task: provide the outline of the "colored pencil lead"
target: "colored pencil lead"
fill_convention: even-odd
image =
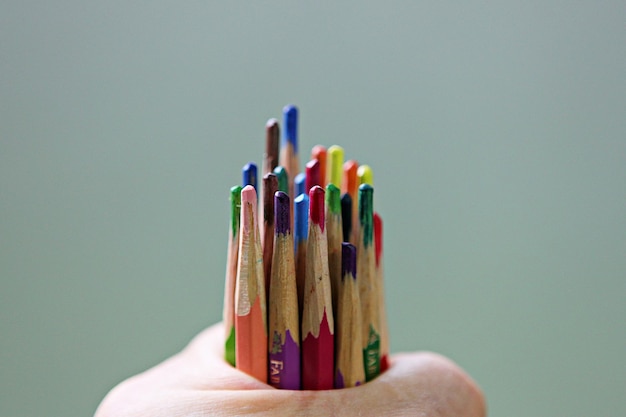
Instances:
[[[306,184],[306,177],[305,173],[300,173],[295,177],[294,181],[295,187],[295,196],[299,196],[299,195],[304,193],[307,194],[305,186]]]
[[[305,186],[305,190],[307,194],[313,186],[320,185],[320,164],[318,160],[312,160],[307,163],[305,169],[306,169]]]
[[[344,193],[341,199],[342,227],[343,233],[343,242],[349,242],[351,237],[352,231],[352,199],[348,193]]]
[[[318,160],[320,165],[319,170],[319,184],[315,184],[321,186],[325,188],[327,176],[327,151],[325,147],[321,145],[317,145],[312,148],[311,155],[311,160]]]
[[[373,172],[371,168],[367,165],[360,165],[357,171],[357,175],[359,180],[359,184],[368,184],[372,186],[373,186]]]
[[[257,164],[251,162],[243,166],[242,173],[242,186],[244,187],[250,185],[257,189]]]
[[[292,105],[288,105],[283,108],[283,134],[280,151],[279,161],[280,165],[284,166],[287,172],[289,188],[288,195],[294,196],[294,178],[300,170],[299,168],[298,149],[298,110],[296,106]]]
[[[342,185],[344,150],[341,146],[333,145],[328,150],[328,175],[327,173],[328,182],[333,184],[341,190]]]
[[[263,160],[263,175],[273,172],[274,168],[278,165],[279,155],[280,133],[279,123],[277,119],[272,118],[267,121],[266,126],[266,143],[265,152]]]
[[[283,166],[278,166],[274,169],[273,173],[277,176],[278,184],[278,190],[287,193],[289,192],[288,179],[288,177],[287,172]]]

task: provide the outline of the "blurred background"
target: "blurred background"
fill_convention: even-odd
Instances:
[[[285,103],[300,106],[300,149],[304,160],[313,144],[341,144],[349,157],[374,167],[376,207],[385,220],[386,287],[393,351],[432,349],[450,357],[471,374],[485,391],[491,416],[626,416],[626,409],[626,9],[621,1],[433,2],[354,2],[309,4],[288,2],[90,2],[2,1],[0,13],[0,416],[90,416],[110,388],[180,350],[200,330],[221,319],[228,223],[228,189],[239,181],[242,164],[262,159],[265,120],[279,116]]]

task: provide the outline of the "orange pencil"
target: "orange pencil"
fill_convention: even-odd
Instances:
[[[257,223],[257,195],[253,186],[245,186],[241,192],[241,209],[240,234],[235,306],[236,367],[263,382],[267,382],[267,325],[263,257]]]
[[[235,367],[235,311],[234,307],[235,301],[235,290],[236,286],[240,228],[240,216],[241,186],[233,186],[230,191],[231,215],[227,254],[227,264],[225,280],[225,289],[223,315],[224,326],[226,331],[225,338],[225,360]]]
[[[334,385],[334,320],[332,306],[331,288],[328,265],[327,237],[325,232],[324,209],[324,190],[318,186],[314,186],[309,193],[309,231],[306,261],[306,273],[304,293],[304,301],[302,321],[302,385],[304,390],[317,390],[332,389]]]

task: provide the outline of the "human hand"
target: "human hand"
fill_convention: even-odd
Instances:
[[[97,409],[95,417],[154,417],[225,416],[389,416],[485,417],[486,407],[482,393],[468,375],[448,359],[433,353],[404,353],[392,355],[389,369],[374,380],[358,387],[325,391],[298,391],[278,390],[247,375],[230,366],[223,360],[223,325],[217,324],[200,333],[184,350],[151,369],[122,382],[108,394]]]

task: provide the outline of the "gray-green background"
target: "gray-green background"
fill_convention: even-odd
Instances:
[[[626,11],[622,1],[430,2],[355,2],[312,4],[288,2],[151,2],[4,1],[0,10],[0,416],[84,416],[92,414],[102,397],[117,382],[158,362],[182,348],[193,335],[221,317],[228,215],[227,189],[240,180],[240,167],[250,160],[261,161],[265,121],[291,102],[300,105],[302,154],[316,144],[343,144],[348,156],[373,165],[377,208],[385,218],[387,291],[393,350],[431,349],[449,356],[467,370],[484,389],[492,416],[617,416],[626,414]]]

